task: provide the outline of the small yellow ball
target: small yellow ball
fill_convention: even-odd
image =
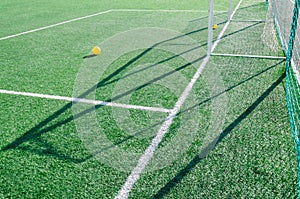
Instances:
[[[93,47],[92,51],[93,55],[99,55],[101,53],[101,49],[99,47],[95,46],[96,47]]]
[[[213,29],[217,29],[218,27],[217,23],[216,25],[215,23],[213,26]]]

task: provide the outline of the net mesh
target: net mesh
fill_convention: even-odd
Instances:
[[[300,47],[299,32],[300,34],[299,25],[299,8],[300,0],[291,0],[287,1],[279,0],[268,1],[271,5],[270,9],[272,10],[274,22],[278,32],[279,37],[285,52],[287,58],[286,65],[286,95],[292,133],[294,139],[297,157],[298,163],[298,178],[299,198],[300,196],[300,141],[299,143],[300,135],[300,89],[299,85],[300,81],[299,71],[300,67],[300,52],[299,54]]]
[[[267,13],[267,18],[266,15],[265,2],[262,0],[255,0],[253,1],[242,1],[242,2],[239,8],[235,13],[225,34],[220,41],[220,45],[225,44],[229,47],[227,49],[221,48],[216,48],[214,53],[221,54],[247,55],[254,56],[271,56],[282,57],[283,55],[282,48],[277,37],[276,33],[276,29],[273,22],[274,18],[273,18],[271,10]],[[218,21],[220,16],[214,16],[214,21]],[[228,20],[225,17],[224,20]]]
[[[217,47],[214,52],[215,55],[227,54],[242,55],[253,55],[269,57],[274,56],[282,57],[284,53],[286,57],[286,99],[292,132],[295,145],[298,164],[298,193],[300,199],[300,85],[300,33],[299,10],[300,0],[254,0],[252,1],[243,1],[242,5],[237,11],[229,26],[226,34],[221,39],[219,46],[223,46],[223,48]],[[215,22],[219,19],[215,16]],[[265,9],[267,6],[267,15]]]
[[[274,16],[273,18],[272,2],[270,1],[271,2],[267,2],[267,6],[268,10],[267,12],[263,34],[261,35],[261,39],[264,44],[269,47],[271,51],[275,52],[281,50],[281,48],[278,42],[275,42],[273,41],[277,41],[277,35],[275,27]]]

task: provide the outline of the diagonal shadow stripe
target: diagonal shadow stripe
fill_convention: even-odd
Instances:
[[[155,199],[160,198],[162,198],[170,192],[175,186],[181,182],[184,177],[188,175],[190,171],[206,157],[209,153],[212,150],[237,126],[250,114],[256,109],[259,104],[264,101],[267,96],[282,82],[285,77],[285,73],[284,73],[265,91],[264,91],[260,97],[256,99],[256,101],[252,104],[237,118],[228,126],[223,130],[219,137],[217,137],[209,144],[197,155],[187,164],[185,168],[184,168],[176,174],[176,176],[172,179],[154,195],[151,198]]]
[[[77,115],[73,117],[70,117],[62,121],[59,121],[55,124],[50,126],[43,129],[47,124],[56,119],[67,110],[71,108],[74,102],[70,102],[65,105],[60,109],[55,112],[47,118],[23,134],[23,135],[16,139],[11,143],[2,148],[1,151],[6,151],[4,150],[12,149],[17,147],[24,142],[28,141],[37,137],[62,125],[70,122],[74,120],[74,117],[79,117],[90,111],[86,111]],[[161,45],[167,42],[175,40],[179,38],[199,32],[207,29],[207,27],[202,29],[192,31],[183,35],[177,36],[155,44],[152,47],[145,50],[122,66],[105,78],[98,83],[93,86],[79,96],[77,98],[83,98],[98,88],[105,86],[107,82],[108,82],[123,71],[129,66],[134,63],[152,50],[156,46]],[[173,56],[169,59],[162,60],[158,63],[162,63],[168,61],[177,57],[178,56]],[[188,63],[187,65],[183,66],[178,71],[192,64]],[[103,106],[96,106],[97,109]],[[113,98],[108,100],[113,102]],[[194,48],[190,50],[195,50]],[[114,98],[115,100],[119,98]],[[181,53],[184,54],[185,52]]]
[[[53,130],[61,126],[74,120],[74,118],[83,116],[92,110],[86,110],[79,114],[72,116],[61,121],[58,121],[54,124],[45,128],[48,124],[56,119],[66,111],[71,108],[74,102],[70,102],[63,106],[63,107],[56,111],[47,118],[29,130],[9,144],[8,144],[1,149],[1,151],[5,151],[10,149],[14,149],[23,143],[35,139],[43,134]],[[132,59],[128,61],[128,62],[98,83],[93,86],[79,96],[77,98],[83,98],[98,88],[105,86],[107,82],[113,79],[113,77],[119,74],[132,64],[143,57],[146,54],[154,48],[149,48],[144,51]],[[183,35],[168,39],[166,41],[162,41],[158,43],[153,45],[153,47],[160,45],[173,40],[205,30],[207,27],[201,29],[192,31]],[[132,92],[132,90],[113,98],[109,99],[111,101],[118,99],[123,96]],[[246,27],[229,34],[231,35],[240,32],[252,27],[253,25]],[[178,71],[192,64],[193,63],[189,63],[183,66],[182,66],[174,70]],[[172,71],[168,74],[162,75],[162,77],[166,77],[168,75],[172,74]],[[141,89],[147,85],[143,85],[135,89]],[[81,160],[75,160],[72,162],[81,162]],[[103,106],[95,106],[96,110],[97,109]],[[156,78],[153,82],[160,80]],[[171,57],[176,59],[176,56]],[[200,57],[199,60],[201,59],[204,57]],[[164,61],[170,60],[169,58]],[[162,63],[163,61],[158,62]]]

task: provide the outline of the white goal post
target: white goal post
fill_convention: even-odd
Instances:
[[[208,17],[208,47],[207,54],[208,56],[211,55],[213,39],[213,31],[214,19],[213,21],[214,15],[214,0],[210,0],[209,4]],[[232,13],[232,0],[229,0],[228,11],[228,20],[230,20]]]
[[[247,23],[251,22],[256,23],[264,23],[264,30],[262,36],[261,34],[262,43],[263,41],[266,46],[270,47],[274,52],[280,48],[276,42],[273,42],[277,40],[276,36],[276,32],[273,19],[272,16],[270,7],[271,3],[267,0],[265,0],[265,3],[269,5],[269,8],[266,17],[266,19],[254,19],[244,20],[246,19],[238,20],[233,20],[232,17],[233,13],[237,11],[236,8],[233,12],[233,2],[232,0],[228,0],[227,21],[227,25],[231,22],[237,22],[241,23],[243,22]],[[250,54],[245,53],[235,54],[231,54],[227,52],[219,53],[213,53],[214,49],[213,45],[214,31],[213,27],[215,26],[214,24],[218,25],[214,20],[215,14],[214,10],[215,6],[214,5],[215,1],[214,0],[210,0],[209,2],[208,17],[208,29],[207,52],[207,56],[221,56],[240,57],[251,58],[274,59],[286,59],[286,57],[282,56],[277,56]],[[224,19],[226,22],[226,11],[222,14],[225,14]],[[223,38],[219,38],[216,40],[220,40]],[[239,4],[242,2],[241,0]]]

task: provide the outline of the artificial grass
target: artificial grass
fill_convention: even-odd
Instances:
[[[1,81],[0,87],[9,90],[23,91],[68,96],[72,96],[74,81],[76,78],[78,70],[84,62],[83,57],[90,54],[91,48],[97,44],[101,47],[101,43],[108,38],[112,37],[116,34],[131,29],[143,27],[151,27],[155,26],[168,29],[172,29],[178,26],[180,31],[186,27],[189,19],[195,18],[200,13],[186,14],[162,13],[158,19],[165,18],[169,19],[162,24],[160,20],[156,21],[148,18],[141,13],[123,13],[112,13],[94,18],[76,22],[51,29],[26,35],[12,39],[2,41],[1,48],[4,52],[0,55],[1,59],[1,78],[7,81]],[[177,21],[175,25],[172,21],[179,15],[183,16],[181,22]],[[112,45],[112,49],[119,46]]]
[[[222,129],[220,138],[215,149],[210,152],[206,158],[199,158],[202,149],[203,137],[199,136],[185,154],[179,158],[171,165],[156,171],[146,170],[131,193],[130,198],[142,197],[147,198],[185,198],[189,197],[196,198],[226,198],[231,197],[244,198],[297,198],[297,164],[286,110],[284,84],[283,80],[284,76],[282,69],[284,63],[276,61],[228,58],[220,58],[216,57],[212,59],[213,66],[208,63],[208,67],[218,67],[224,82],[226,92],[217,98],[228,97],[228,101],[225,107],[226,113],[225,123]],[[203,120],[199,120],[199,123],[208,123]],[[248,72],[246,72],[244,66],[248,66]],[[201,136],[202,127],[198,131]],[[204,70],[203,74],[209,75]]]
[[[146,1],[136,0],[132,1],[126,0],[127,1],[115,0],[102,0],[100,1],[92,0],[88,2],[76,1],[72,1],[68,0],[63,2],[57,0],[49,2],[50,1],[41,1],[37,2],[32,0],[24,2],[19,0],[13,2],[6,0],[1,1],[1,10],[0,15],[2,20],[0,23],[2,27],[0,34],[0,38],[6,36],[38,28],[76,18],[113,9],[149,9],[155,10],[162,9],[177,10],[175,9],[184,10],[198,10],[207,11],[207,2],[200,2],[195,0],[191,0],[183,2],[179,1],[156,1],[158,0]],[[224,4],[218,4],[223,6]]]
[[[295,198],[297,194],[296,176],[297,170],[296,160],[289,128],[282,83],[283,63],[276,61],[236,58],[226,58],[212,57],[155,153],[155,155],[130,194],[130,198],[222,198],[226,197],[249,198]],[[123,185],[139,157],[149,145],[168,114],[110,107],[97,106],[95,111],[88,111],[78,117],[74,115],[71,103],[59,101],[1,94],[0,135],[1,146],[0,159],[0,198],[114,198]],[[69,96],[73,95],[74,83],[80,69],[96,62],[101,56],[83,60],[94,45],[98,45],[117,34],[138,28],[156,27],[178,31],[198,42],[200,51],[198,58],[206,54],[207,24],[207,12],[190,13],[138,12],[112,12],[107,14],[2,41],[0,47],[1,89]],[[136,49],[117,58],[110,67],[105,70],[99,80],[110,78],[96,89],[95,99],[113,101],[114,97],[122,95],[116,102],[172,109],[178,98],[193,75],[201,60],[185,67],[188,62],[174,53],[159,49]],[[3,28],[0,33],[0,37],[91,14],[109,9],[196,9],[207,10],[208,2],[198,1],[128,1],[92,1],[86,2],[76,1],[26,2],[5,0],[0,3]],[[216,50],[220,52],[244,52],[271,53],[258,41],[257,36],[263,30],[260,24],[255,31],[243,27],[250,24],[231,25]],[[86,136],[76,128],[76,119],[88,117],[90,113],[95,113],[98,131]],[[264,16],[261,2],[253,5],[249,0],[236,15],[242,18],[247,13],[259,12],[260,17]],[[197,157],[205,145],[219,134],[222,135],[216,147],[204,160]],[[227,17],[227,13],[217,13],[215,21],[220,27],[214,31],[214,39],[219,34]],[[170,76],[162,76],[161,81],[154,81],[129,93],[126,91],[150,81],[164,74],[174,70]],[[119,68],[146,50],[145,55],[118,73]],[[218,0],[215,8],[220,11],[226,10],[229,2]],[[150,65],[157,64],[149,70],[131,76],[127,76]],[[105,145],[95,138],[100,135],[106,137],[111,144]],[[109,155],[111,150],[116,148],[124,152],[124,156],[120,153]],[[173,85],[174,91],[167,86],[161,85],[164,80]],[[123,41],[111,47],[115,49],[122,47]],[[180,45],[174,40],[163,45]],[[126,89],[122,86],[127,84],[132,87]]]
[[[61,198],[65,197],[69,198],[80,197],[106,197],[116,194],[127,174],[116,170],[107,166],[91,156],[91,154],[84,146],[77,133],[73,120],[67,120],[72,117],[71,109],[67,109],[61,114],[57,115],[53,114],[54,111],[66,106],[66,102],[18,96],[2,95],[1,100],[2,107],[1,112],[1,150],[0,154],[1,158],[1,181],[0,190],[3,198]]]

